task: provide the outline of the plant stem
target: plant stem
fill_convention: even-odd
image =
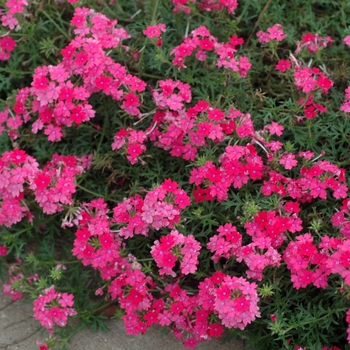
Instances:
[[[46,11],[42,10],[42,12],[49,20],[62,34],[66,39],[70,41],[71,39],[63,29],[62,31],[62,28],[57,25],[57,24]]]
[[[104,198],[105,200],[117,203],[119,203],[119,202],[113,199],[107,198],[106,198],[102,195],[88,189],[78,184],[76,184],[77,187],[84,191],[100,198]]]
[[[296,326],[292,326],[288,328],[285,331],[284,329],[284,333],[286,333],[293,329],[298,328],[300,326],[306,325],[311,323],[316,321],[315,320],[315,318],[313,321],[309,321],[301,322]],[[317,319],[317,322],[328,317],[329,317],[329,315],[325,315],[322,317]]]
[[[263,17],[265,13],[270,5],[272,1],[273,0],[268,0],[265,6],[259,16],[258,19],[255,24],[253,29],[248,38],[244,46],[245,50],[246,49],[255,31]]]
[[[142,76],[158,79],[163,79],[165,78],[157,75],[145,73],[143,73],[138,75]]]
[[[153,24],[155,19],[158,6],[159,0],[156,0],[156,1],[153,11],[151,22],[151,24]]]
[[[24,232],[28,231],[29,229],[30,228],[26,228],[24,229],[19,231],[13,234],[12,236],[17,236]]]

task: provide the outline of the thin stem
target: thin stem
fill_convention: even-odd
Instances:
[[[138,14],[142,12],[142,10],[140,9],[130,17],[129,20],[133,20]]]
[[[93,195],[97,197],[106,199],[107,201],[116,202],[114,203],[119,203],[119,202],[113,199],[107,198],[104,197],[104,196],[100,194],[90,190],[78,184],[76,184],[77,187],[84,191]]]
[[[265,151],[268,156],[269,154],[269,153],[266,149],[260,142],[255,139],[252,141],[257,144]]]
[[[99,154],[100,149],[102,145],[103,140],[105,136],[105,129],[107,128],[103,127],[102,131],[102,135],[101,135],[99,143],[97,149],[96,154]]]
[[[115,14],[108,4],[107,4],[105,0],[100,0],[100,1],[105,7],[112,16],[114,18],[115,18]],[[119,6],[120,8],[120,5]]]
[[[190,23],[188,20],[187,22],[185,34],[185,38],[189,37],[188,36],[189,29]]]
[[[164,77],[152,74],[150,74],[142,72],[140,75],[141,76],[142,76],[158,79],[164,79]]]
[[[37,264],[40,265],[48,265],[48,266],[56,264],[56,266],[59,262],[61,265],[65,265],[78,264],[82,262],[79,260],[73,260],[75,261],[71,260],[73,261],[41,261]]]
[[[288,328],[285,330],[283,331],[286,333],[293,329],[297,328],[304,325],[310,324],[314,322],[315,322],[315,318],[314,320],[310,322],[311,321],[307,321],[298,323],[298,325],[294,326],[292,326]],[[329,315],[325,315],[322,317],[317,319],[317,322],[328,317],[329,317]]]
[[[49,20],[62,34],[66,39],[70,41],[70,38],[64,30],[59,26],[57,24],[46,11],[43,10],[41,11]]]
[[[0,72],[5,72],[11,74],[18,74],[18,76],[23,75],[32,75],[32,72],[25,72],[16,70],[8,69],[0,69]]]
[[[263,17],[265,13],[270,5],[272,1],[273,0],[268,0],[265,6],[259,16],[258,19],[255,24],[253,29],[248,38],[244,46],[244,48],[248,48],[247,47],[255,31]]]
[[[151,131],[150,129],[147,133],[146,131],[146,135],[147,135],[151,134],[157,125],[157,122],[155,122],[155,123],[151,129]]]
[[[153,110],[150,112],[142,114],[142,118],[136,122],[134,123],[133,124],[133,125],[137,125],[138,124],[148,117],[148,116],[153,114],[157,111],[155,110]]]
[[[156,0],[156,1],[153,11],[151,22],[151,24],[153,24],[155,20],[156,14],[158,7],[159,0]]]
[[[19,231],[11,235],[13,237],[17,236],[29,230],[29,228],[25,228],[25,229]]]

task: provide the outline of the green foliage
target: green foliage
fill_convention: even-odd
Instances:
[[[130,74],[134,74],[154,87],[158,81],[169,78],[191,84],[193,104],[202,99],[221,109],[235,108],[252,115],[256,130],[275,120],[286,128],[281,139],[287,152],[313,151],[317,156],[325,151],[324,158],[350,172],[349,141],[350,129],[349,116],[339,111],[345,89],[349,84],[348,50],[338,44],[321,51],[313,58],[312,65],[324,68],[335,83],[328,96],[318,96],[329,110],[314,119],[299,123],[297,117],[303,113],[297,101],[303,95],[293,84],[292,73],[281,74],[274,68],[279,59],[288,57],[295,49],[295,43],[307,32],[329,35],[339,43],[346,35],[350,35],[350,3],[346,1],[310,0],[280,1],[241,1],[234,17],[225,11],[201,12],[194,7],[190,16],[172,14],[172,3],[167,0],[114,1],[112,5],[107,1],[84,0],[79,3],[105,14],[111,19],[118,18],[118,25],[132,35],[132,40],[124,42],[130,50],[111,50],[110,57],[126,66]],[[111,151],[112,138],[120,128],[137,128],[135,121],[122,110],[119,103],[97,92],[89,100],[97,112],[93,122],[67,128],[62,142],[52,143],[42,133],[32,134],[30,122],[24,126],[18,139],[12,141],[4,132],[0,138],[0,153],[16,147],[24,149],[43,166],[56,153],[67,155],[93,154],[92,169],[78,178],[75,205],[101,197],[105,199],[110,209],[126,197],[143,194],[168,178],[175,180],[189,195],[193,189],[188,180],[192,164],[148,143],[145,164],[130,165],[123,153]],[[312,287],[296,290],[292,287],[288,270],[283,265],[280,269],[266,268],[264,281],[258,282],[259,289],[261,317],[248,326],[245,331],[229,330],[225,339],[244,338],[247,345],[256,349],[293,349],[295,345],[306,346],[308,350],[319,350],[322,346],[331,345],[345,349],[346,329],[345,312],[349,307],[349,300],[340,291],[341,286],[333,284],[324,291]],[[6,258],[0,257],[0,278],[5,276],[9,267],[28,275],[37,273],[41,277],[32,285],[26,285],[25,289],[34,299],[45,288],[53,284],[60,290],[73,294],[81,323],[77,330],[88,325],[95,329],[107,330],[104,316],[97,313],[106,305],[94,295],[97,288],[106,286],[93,270],[85,267],[73,257],[71,251],[75,235],[73,229],[63,229],[60,223],[70,208],[54,215],[45,215],[34,201],[30,205],[34,217],[31,223],[23,221],[9,228],[3,227],[0,232],[0,245],[6,245],[11,252]],[[69,25],[74,7],[66,2],[46,1],[32,1],[27,10],[31,18],[20,18],[21,28],[11,34],[18,44],[9,61],[0,63],[0,105],[13,100],[17,90],[31,85],[34,68],[57,63],[61,60],[60,50],[75,36]],[[230,222],[240,230],[260,210],[275,210],[280,204],[278,195],[264,197],[259,190],[262,182],[258,180],[250,183],[239,191],[231,187],[228,201],[193,203],[183,214],[183,219],[176,227],[186,235],[193,234],[202,246],[198,270],[195,275],[184,280],[183,288],[189,290],[217,270],[223,270],[234,277],[244,275],[246,267],[232,259],[214,264],[206,246],[220,225]],[[208,53],[208,62],[201,62],[192,57],[185,58],[188,68],[179,71],[172,64],[171,50],[181,43],[184,35],[203,24],[222,42],[227,42],[231,36],[236,35],[246,40],[239,52],[249,57],[253,65],[247,78],[241,78],[216,66]],[[331,217],[340,202],[328,197],[326,202],[319,200],[302,205],[303,232],[313,232],[318,238],[327,233],[336,237],[335,230],[325,218]],[[148,238],[136,236],[128,241],[128,250],[136,253],[144,272],[150,273],[157,268],[149,252],[152,242],[165,234],[161,229]],[[258,43],[255,35],[258,30],[264,30],[276,23],[281,23],[288,37],[279,47],[264,47]],[[167,23],[167,31],[163,36],[163,46],[159,47],[141,33],[145,27],[157,23]],[[199,166],[210,160],[215,162],[223,146],[209,143],[207,148],[200,153],[194,163]],[[150,113],[154,107],[149,89],[145,93],[141,113]],[[62,330],[62,339],[69,339],[73,331],[68,335]],[[123,313],[119,308],[114,317],[121,318]],[[57,346],[63,349],[67,343],[58,341]],[[309,62],[309,56],[306,52],[301,58]],[[274,313],[277,317],[275,323],[269,318]],[[58,263],[63,264],[68,270],[59,269]],[[145,118],[142,129],[150,119]],[[140,52],[139,59],[132,55]],[[246,141],[237,140],[238,145]]]

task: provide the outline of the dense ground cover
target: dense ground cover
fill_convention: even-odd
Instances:
[[[189,348],[215,337],[244,339],[253,349],[347,349],[350,338],[350,266],[349,135],[350,89],[349,84],[350,6],[346,1],[240,1],[230,0],[50,1],[11,0],[1,2],[0,62],[0,153],[0,272],[7,281],[4,292],[16,299],[27,293],[33,300],[34,317],[48,330],[48,339],[41,339],[40,349],[64,348],[74,330],[66,324],[69,317],[80,318],[80,326],[104,327],[106,310],[123,319],[128,334],[144,333],[153,324],[167,326]]]

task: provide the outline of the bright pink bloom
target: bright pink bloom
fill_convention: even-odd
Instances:
[[[8,248],[5,246],[0,246],[0,256],[6,256],[8,252]]]
[[[276,24],[269,28],[268,28],[267,32],[259,31],[258,31],[256,35],[257,35],[259,42],[263,43],[267,43],[272,40],[274,40],[281,41],[287,37],[287,35],[283,31],[282,25],[278,24]]]
[[[63,294],[56,292],[54,286],[52,286],[49,288],[44,290],[42,295],[39,296],[33,303],[34,307],[33,310],[34,312],[33,317],[37,319],[48,331],[51,335],[54,331],[54,325],[57,325],[61,327],[66,327],[68,316],[73,316],[77,314],[74,308],[72,308],[73,304],[73,300],[74,296],[71,294],[63,293]]]
[[[350,35],[348,36],[347,36],[343,39],[343,43],[348,46],[350,46]]]
[[[160,36],[162,32],[165,33],[166,31],[166,25],[164,24],[159,24],[155,25],[147,26],[147,27],[143,32],[143,34],[149,38],[156,38]]]
[[[284,72],[289,69],[291,68],[291,64],[289,60],[288,59],[284,60],[286,59],[282,59],[277,63],[276,68],[276,70],[279,70],[280,72]]]

